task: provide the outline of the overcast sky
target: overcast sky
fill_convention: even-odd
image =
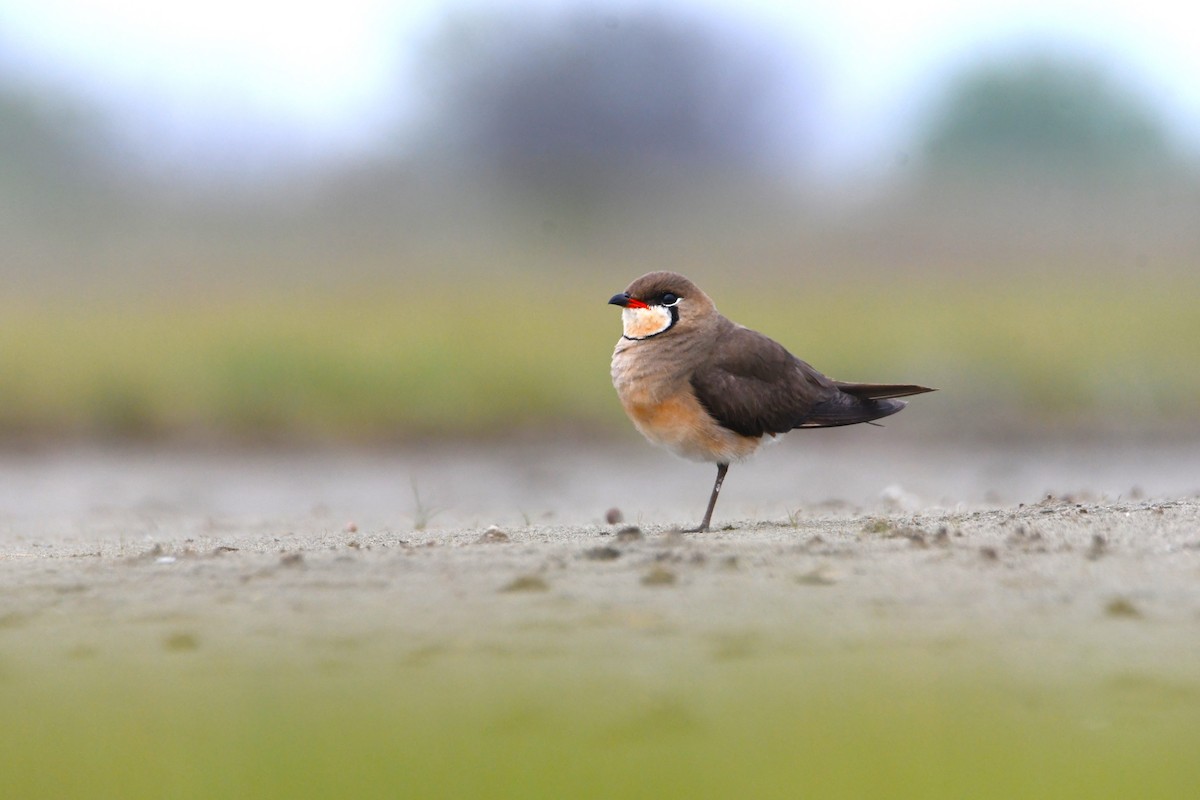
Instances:
[[[464,2],[357,0],[207,0],[195,3],[166,0],[0,0],[0,50],[9,73],[50,85],[75,87],[146,138],[167,142],[167,156],[218,150],[222,141],[292,152],[349,152],[368,145],[388,121],[414,49],[448,9],[464,7]],[[1054,41],[1067,52],[1081,52],[1109,65],[1116,78],[1145,91],[1183,141],[1200,151],[1200,11],[1176,0],[1126,2],[907,0],[850,0],[821,4],[756,0],[702,0],[677,6],[709,9],[760,24],[814,58],[825,93],[820,141],[823,160],[836,170],[872,169],[892,158],[942,78],[953,69],[1032,40]],[[514,0],[505,5],[527,7],[531,14],[573,4],[565,0]],[[595,2],[617,14],[635,3]]]

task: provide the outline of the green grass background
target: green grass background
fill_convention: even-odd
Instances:
[[[619,331],[618,311],[604,303],[629,277],[611,280],[558,278],[443,281],[328,291],[250,291],[191,299],[12,300],[0,309],[0,427],[11,433],[98,436],[304,437],[358,441],[432,434],[497,435],[556,422],[600,430],[624,423],[608,382],[608,360]],[[989,417],[1021,420],[1023,424],[1082,425],[1105,419],[1125,423],[1191,422],[1200,379],[1200,278],[1083,282],[1063,280],[957,281],[928,277],[855,283],[760,282],[752,293],[729,277],[708,288],[724,313],[779,340],[823,371],[847,380],[918,382],[942,388],[940,422],[987,427]]]

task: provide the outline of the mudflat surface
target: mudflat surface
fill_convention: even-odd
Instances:
[[[607,445],[585,442],[438,446],[370,452],[63,449],[0,455],[0,716],[0,770],[20,797],[735,797],[1150,797],[1186,797],[1198,783],[1196,721],[1200,707],[1200,450],[1191,442],[933,442],[868,430],[831,437],[794,437],[731,469],[711,533],[682,534],[701,512],[715,470],[678,461],[629,439]]]
[[[434,447],[392,452],[271,452],[227,453],[89,448],[6,455],[0,461],[0,643],[23,656],[104,651],[118,630],[128,647],[241,649],[254,641],[304,652],[320,641],[388,642],[414,655],[443,648],[529,650],[565,643],[608,656],[647,645],[630,631],[669,633],[683,647],[761,647],[802,638],[835,647],[884,642],[915,649],[978,642],[1018,670],[1031,648],[1066,666],[1097,665],[1191,675],[1200,655],[1200,456],[1194,443],[931,444],[865,432],[770,447],[757,461],[732,467],[710,534],[680,534],[700,513],[712,479],[710,466],[688,464],[639,445],[551,444]],[[610,508],[620,509],[621,522],[605,522]]]

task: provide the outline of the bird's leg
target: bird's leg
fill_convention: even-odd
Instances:
[[[696,533],[708,531],[712,516],[722,484],[729,467],[728,463],[721,463],[717,465],[717,476],[708,504],[703,520],[698,527],[684,531],[690,533]]]

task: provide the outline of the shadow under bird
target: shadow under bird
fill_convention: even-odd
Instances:
[[[701,524],[690,532],[707,531],[729,464],[750,457],[765,440],[794,429],[832,427],[871,422],[902,410],[907,401],[896,399],[936,390],[922,386],[841,382],[830,379],[768,337],[737,324],[720,314],[710,298],[685,276],[661,270],[641,276],[608,302],[622,307],[623,334],[614,351],[611,369],[613,382],[624,409],[639,432],[649,440],[687,459],[717,464],[717,477]]]

